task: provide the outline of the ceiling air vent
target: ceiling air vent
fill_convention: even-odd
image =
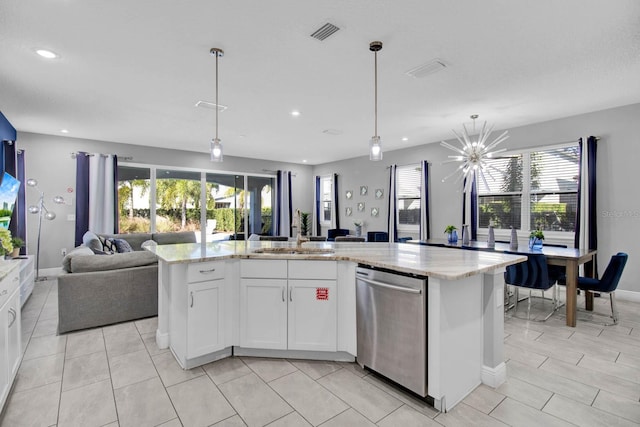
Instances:
[[[199,100],[195,105],[195,107],[198,107],[210,109],[216,109],[216,104],[213,102]],[[220,104],[221,105],[217,105],[219,113],[225,111],[228,107]]]
[[[340,28],[330,23],[326,23],[310,35],[311,37],[321,41],[323,41],[332,35],[340,29]]]
[[[414,68],[406,72],[405,74],[412,77],[417,78],[421,78],[426,76],[437,72],[442,70],[446,68],[446,64],[441,60],[436,58],[424,64]]]

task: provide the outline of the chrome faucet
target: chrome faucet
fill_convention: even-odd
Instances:
[[[304,237],[300,234],[302,233],[297,233],[296,242],[297,247],[301,247],[301,246],[303,242],[308,242],[309,240],[309,238],[308,237]]]

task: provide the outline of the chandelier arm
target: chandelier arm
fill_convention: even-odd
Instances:
[[[465,152],[462,150],[456,147],[451,145],[444,141],[441,141],[441,145],[453,151],[460,153],[461,155],[465,155]]]
[[[495,155],[506,151],[508,149],[504,148],[502,149],[497,150],[490,152],[483,152],[484,155],[489,158],[493,158]]]
[[[487,146],[485,150],[490,150],[494,147],[503,142],[510,137],[506,134],[508,134],[508,131],[505,131],[492,142]]]
[[[487,168],[497,172],[501,175],[504,176],[506,176],[506,173],[503,171],[499,169],[498,169],[492,165],[487,164]]]
[[[484,174],[482,170],[479,170],[478,173],[479,175],[482,179],[483,184],[484,184],[487,191],[489,190],[489,186]]]
[[[452,129],[452,133],[453,132],[457,139],[461,144],[463,148],[463,149],[470,148],[471,145],[469,139],[468,141],[468,137],[466,137],[459,135],[456,131]]]
[[[443,182],[455,175],[457,173],[459,173],[464,166],[465,165],[460,165],[455,171],[443,178],[442,182]]]
[[[493,128],[493,124],[487,132],[486,125],[487,127],[487,122],[485,121],[479,135],[478,142],[479,145],[485,143],[487,138],[491,133]]]

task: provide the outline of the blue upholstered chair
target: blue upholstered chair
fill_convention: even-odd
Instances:
[[[367,241],[370,242],[387,242],[389,241],[389,237],[387,232],[377,231],[371,231],[367,233]]]
[[[327,240],[330,241],[335,241],[335,237],[340,236],[346,236],[350,233],[348,229],[329,229],[327,233]]]
[[[349,236],[337,236],[336,235],[335,240],[336,243],[341,242],[365,242],[365,238],[363,237]]]
[[[628,258],[628,254],[620,252],[610,258],[611,259],[603,274],[601,279],[597,279],[585,277],[578,277],[577,288],[589,292],[608,293],[610,297],[610,302],[612,313],[613,324],[617,324],[619,319],[615,299],[615,291],[619,282]],[[589,296],[585,294],[585,299]]]
[[[309,236],[309,241],[317,241],[315,242],[322,241],[327,241],[327,237],[325,236]]]
[[[259,239],[261,241],[288,241],[289,238],[286,236],[260,236]]]
[[[546,256],[542,254],[528,254],[528,261],[506,267],[504,276],[505,284],[514,286],[516,290],[515,294],[514,313],[517,317],[517,312],[520,288],[525,288],[529,290],[529,294],[527,312],[527,319],[530,320],[532,295],[533,290],[542,291],[543,302],[544,300],[544,291],[548,290],[554,286],[558,277],[554,274],[550,274],[549,270],[547,266]],[[542,321],[546,321],[558,308],[558,304],[555,293],[556,292],[552,292],[552,309],[545,317]],[[518,252],[509,252],[516,254]]]

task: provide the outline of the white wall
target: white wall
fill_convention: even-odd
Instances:
[[[510,138],[501,146],[513,149],[551,145],[577,140],[580,136],[599,135],[597,166],[597,190],[599,270],[603,271],[612,255],[619,251],[628,252],[630,259],[618,288],[626,290],[640,292],[640,283],[636,279],[640,274],[640,251],[637,246],[640,239],[640,199],[638,193],[637,171],[640,146],[640,103],[622,107],[509,129]],[[431,227],[432,237],[443,237],[443,230],[447,224],[455,224],[460,227],[462,220],[462,195],[459,186],[453,184],[453,179],[442,184],[441,179],[450,173],[455,166],[441,164],[452,153],[438,144],[425,141],[424,145],[384,153],[384,161],[371,163],[366,156],[315,166],[312,175],[339,173],[340,207],[340,223],[343,228],[354,229],[352,220],[345,217],[344,208],[351,205],[354,210],[353,218],[362,218],[367,222],[364,231],[386,231],[388,179],[388,166],[393,163],[400,165],[416,163],[424,159],[431,162]],[[376,200],[373,195],[374,188],[385,188],[385,200]],[[357,201],[364,201],[367,208],[363,216],[354,211]],[[357,193],[361,185],[369,186],[369,195],[361,198]],[[370,207],[380,207],[380,215],[377,219],[370,216]],[[344,196],[345,190],[354,190],[355,198],[348,202]],[[364,139],[362,145],[363,154],[367,153],[368,145]]]
[[[299,208],[310,212],[313,205],[313,190],[314,182],[310,166],[226,156],[223,163],[211,163],[208,154],[155,148],[65,137],[19,132],[16,143],[18,149],[25,150],[26,177],[38,179],[40,189],[44,191],[46,207],[58,214],[55,221],[43,221],[42,227],[40,268],[59,267],[62,259],[61,248],[71,250],[74,246],[75,221],[67,221],[67,215],[75,213],[75,160],[71,158],[71,153],[79,151],[107,153],[133,157],[132,162],[144,164],[185,167],[218,172],[269,174],[263,170],[291,170],[296,176],[292,178],[292,191],[293,209]],[[36,254],[37,215],[27,215],[27,249],[29,254]],[[27,205],[36,204],[39,196],[38,192],[31,188],[27,188]],[[56,205],[51,201],[54,195],[62,195],[66,200],[71,201],[73,205]]]

